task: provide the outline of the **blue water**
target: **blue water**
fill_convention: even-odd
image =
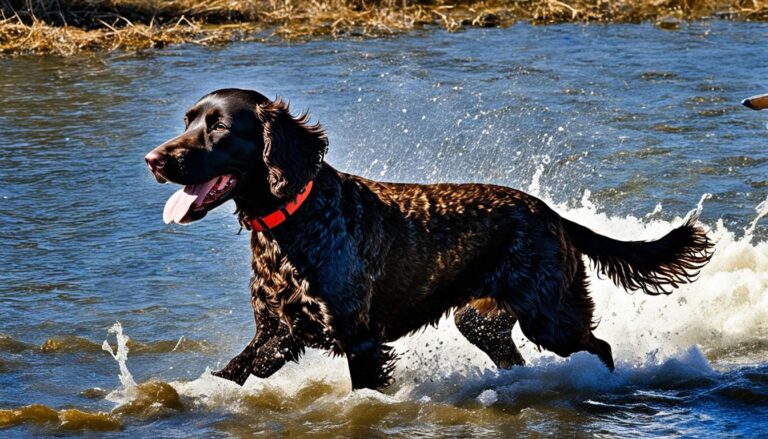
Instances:
[[[319,436],[506,436],[512,434],[643,436],[768,435],[768,222],[758,222],[751,237],[743,232],[757,216],[755,209],[768,195],[768,116],[739,106],[741,98],[768,91],[768,25],[714,21],[691,24],[671,33],[648,25],[516,25],[506,29],[474,29],[459,33],[428,31],[386,39],[234,44],[215,48],[185,46],[136,54],[87,55],[69,58],[35,57],[0,60],[0,260],[4,261],[0,282],[0,410],[42,403],[50,408],[109,412],[122,402],[104,396],[119,387],[117,362],[99,347],[116,320],[141,346],[130,351],[127,365],[138,383],[155,380],[171,383],[186,408],[115,416],[122,436],[239,436],[312,433]],[[147,151],[183,130],[184,110],[207,92],[222,87],[251,88],[288,99],[296,112],[305,109],[329,131],[329,162],[339,169],[383,181],[490,181],[536,192],[564,213],[601,231],[631,239],[669,229],[708,192],[701,218],[719,239],[716,257],[699,282],[667,298],[635,297],[594,280],[604,336],[616,349],[620,369],[612,376],[586,356],[560,361],[523,345],[530,367],[499,373],[447,324],[405,342],[396,384],[383,395],[349,391],[344,362],[315,352],[268,380],[251,379],[243,391],[206,375],[227,362],[252,337],[253,325],[248,296],[248,236],[240,234],[229,203],[189,227],[163,225],[162,205],[176,188],[155,183],[142,160]],[[78,434],[62,424],[26,421],[0,430],[0,435]]]

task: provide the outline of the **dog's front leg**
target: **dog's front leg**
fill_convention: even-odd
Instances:
[[[379,390],[391,384],[392,379],[391,375],[394,368],[395,355],[391,352],[392,348],[383,344],[380,332],[360,327],[353,327],[341,339],[342,348],[347,358],[353,390],[364,388]]]
[[[242,386],[250,375],[250,365],[255,357],[256,349],[253,347],[256,337],[250,342],[243,351],[229,362],[224,368],[218,371],[212,372],[213,375],[232,381]]]
[[[251,373],[252,366],[258,354],[259,349],[272,339],[280,334],[280,327],[281,323],[277,317],[267,312],[254,312],[254,316],[256,321],[256,334],[240,354],[235,357],[222,369],[212,374],[214,375],[232,381],[240,385],[243,385]]]
[[[267,378],[276,372],[289,361],[297,361],[299,357],[304,351],[304,344],[289,333],[287,325],[282,323],[276,334],[264,342],[257,348],[253,342],[247,346],[243,352],[231,360],[227,366],[213,375],[232,381],[242,386],[251,374],[261,378]]]
[[[382,344],[376,341],[362,343],[356,346],[351,347],[346,354],[348,363],[353,390],[364,388],[368,388],[376,390],[382,389],[390,385],[392,381],[392,371],[394,367],[395,356],[391,352],[391,347]]]
[[[300,355],[304,353],[304,344],[290,334],[287,330],[287,326],[283,325],[286,329],[260,347],[252,361],[250,367],[250,373],[260,378],[266,378],[277,372],[280,369],[289,361],[298,361]]]

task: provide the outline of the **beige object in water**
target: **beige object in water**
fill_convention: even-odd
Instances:
[[[742,103],[745,106],[754,110],[760,110],[768,108],[768,94],[759,95],[753,96],[743,100]]]

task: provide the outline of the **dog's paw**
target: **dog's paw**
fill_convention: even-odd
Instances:
[[[250,375],[250,372],[244,368],[229,365],[219,371],[211,372],[212,375],[234,382],[242,387]]]
[[[509,359],[506,358],[502,359],[492,359],[496,365],[498,369],[509,370],[516,366],[525,366],[526,364],[525,360],[521,357],[516,357]]]

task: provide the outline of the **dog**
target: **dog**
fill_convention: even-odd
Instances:
[[[680,284],[691,282],[711,257],[713,245],[694,215],[657,241],[620,241],[599,234],[561,216],[537,198],[515,189],[489,184],[406,184],[379,182],[340,172],[324,161],[329,144],[324,129],[318,124],[309,124],[307,112],[295,117],[283,100],[272,101],[256,91],[223,88],[205,96],[186,112],[184,132],[149,152],[144,159],[158,182],[185,185],[166,202],[163,216],[166,223],[191,223],[228,200],[234,200],[239,223],[250,232],[253,274],[250,287],[257,332],[245,349],[214,375],[242,384],[251,375],[267,378],[289,361],[297,361],[307,347],[324,349],[347,358],[352,388],[382,389],[391,383],[396,357],[388,343],[436,322],[452,311],[459,331],[502,369],[525,363],[510,335],[517,321],[524,335],[536,345],[563,357],[582,350],[596,355],[611,370],[615,369],[610,345],[593,334],[596,324],[583,255],[592,260],[598,272],[623,288],[653,295],[668,294]]]

